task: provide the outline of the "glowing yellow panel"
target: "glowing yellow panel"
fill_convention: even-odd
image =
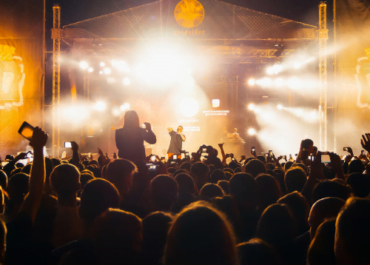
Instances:
[[[202,22],[204,18],[205,14],[205,11],[201,3],[196,0],[182,0],[182,1],[178,3],[175,9],[174,14],[176,21],[182,26],[186,28],[193,28],[199,26]]]

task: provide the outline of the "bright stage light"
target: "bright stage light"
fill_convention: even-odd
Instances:
[[[88,63],[85,61],[81,61],[79,64],[80,68],[82,68],[84,70],[88,68]]]
[[[266,77],[260,80],[260,85],[263,87],[271,87],[273,83],[271,79],[271,78]]]
[[[108,67],[107,67],[103,69],[103,72],[107,75],[111,74],[111,69]]]
[[[126,85],[126,86],[131,84],[131,80],[127,77],[126,76],[123,80],[123,84]]]
[[[105,62],[100,62],[99,66],[100,65],[102,67],[104,67],[106,65]]]
[[[291,89],[300,89],[302,85],[302,83],[300,79],[296,77],[291,77],[287,82],[288,87]]]
[[[283,108],[283,106],[284,105],[281,104],[277,105],[277,109],[280,110],[284,109]]]
[[[257,131],[253,128],[249,128],[251,129],[248,129],[248,133],[251,137],[252,136],[256,135]]]
[[[295,109],[295,114],[297,117],[301,117],[303,114],[303,110],[299,109],[297,109],[296,111]]]
[[[106,108],[106,104],[104,102],[100,101],[99,101],[94,105],[94,109],[96,109],[98,111],[104,111]]]
[[[125,61],[120,61],[112,60],[111,62],[113,67],[115,67],[118,71],[123,72],[129,72],[129,70],[128,66]]]
[[[89,67],[88,70],[89,73],[91,73],[95,70],[91,67]]]
[[[121,112],[120,111],[118,108],[114,108],[112,111],[112,114],[115,116],[119,116]]]
[[[294,69],[299,69],[301,67],[301,63],[296,63],[293,65]]]
[[[248,80],[248,85],[250,86],[254,86],[256,84],[256,80],[253,78],[252,78]]]
[[[282,78],[278,78],[275,80],[275,84],[277,87],[281,87],[284,86],[285,82],[286,81]]]
[[[212,107],[216,108],[220,107],[220,100],[218,99],[213,99],[212,102]]]
[[[99,74],[103,74],[103,71],[99,71]]]
[[[255,109],[255,104],[252,103],[248,105],[248,108],[250,111],[254,111]]]
[[[120,106],[120,110],[123,112],[129,109],[130,108],[130,104],[126,103]]]
[[[184,98],[180,104],[180,110],[182,114],[186,117],[192,117],[196,115],[198,113],[199,109],[199,104],[195,99],[191,98]]]
[[[267,74],[270,75],[274,74],[274,70],[273,67],[268,67],[266,71]]]

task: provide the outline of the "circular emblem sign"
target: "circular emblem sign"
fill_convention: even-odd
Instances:
[[[175,9],[174,14],[176,21],[182,26],[186,28],[193,28],[201,24],[204,18],[205,14],[204,8],[203,7],[199,1],[195,0],[182,0],[182,1],[178,3]]]

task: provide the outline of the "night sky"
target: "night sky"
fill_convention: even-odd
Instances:
[[[53,0],[52,2],[47,0],[48,4],[48,14],[47,18],[50,22],[52,19],[52,3],[57,3],[61,6],[62,18],[62,25],[65,25],[86,19],[114,12],[136,6],[152,2],[154,0]],[[223,0],[226,2],[249,8],[255,10],[311,24],[316,25],[318,24],[318,6],[321,1],[317,0]],[[327,2],[328,4],[328,24],[330,21],[332,10],[332,0]]]

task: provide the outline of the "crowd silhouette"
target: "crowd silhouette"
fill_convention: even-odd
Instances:
[[[77,143],[72,142],[72,158],[68,160],[46,157],[43,150],[49,137],[41,128],[35,127],[30,145],[33,149],[33,161],[26,165],[19,163],[28,153],[21,153],[14,157],[10,155],[1,163],[0,178],[0,225],[0,264],[25,264],[180,265],[335,265],[359,265],[370,264],[370,186],[369,157],[363,153],[356,157],[349,147],[348,155],[342,158],[336,154],[317,151],[312,140],[307,139],[297,144],[298,155],[296,161],[272,155],[258,156],[255,151],[250,158],[243,157],[239,162],[231,156],[226,155],[222,143],[218,147],[202,146],[189,157],[165,162],[156,156],[145,157],[144,141],[155,145],[156,138],[149,123],[145,123],[145,128],[140,127],[139,118],[135,111],[126,111],[124,127],[115,133],[119,158],[110,158],[100,150],[98,160],[81,157]],[[370,134],[364,134],[359,142],[366,151],[370,153]],[[330,156],[330,163],[322,163],[321,159],[324,154]]]

